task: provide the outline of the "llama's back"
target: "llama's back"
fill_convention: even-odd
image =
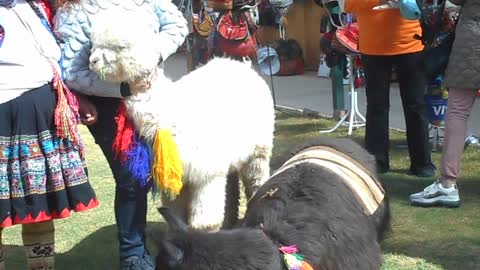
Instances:
[[[193,167],[225,170],[233,160],[240,162],[248,157],[257,146],[266,147],[270,152],[273,144],[274,120],[274,110],[273,101],[269,87],[263,79],[249,64],[225,58],[215,58],[204,66],[186,75],[176,82],[170,93],[175,96],[178,106],[170,109],[175,116],[178,130],[176,139],[181,147],[191,156],[187,157],[189,161],[198,163]]]
[[[274,176],[260,188],[250,203],[245,217],[244,224],[251,227],[262,223],[269,236],[287,245],[297,245],[302,255],[313,264],[313,268],[330,269],[378,269],[381,263],[381,252],[378,237],[382,229],[369,218],[364,215],[363,210],[352,191],[344,184],[334,172],[314,164],[308,163],[303,163]],[[371,158],[367,155],[361,158],[366,152],[353,144],[342,140],[337,141],[319,139],[302,145],[293,151],[292,155],[309,146],[323,144],[339,150],[353,151],[355,159],[362,163],[365,167],[369,167],[367,163]],[[388,221],[383,204],[380,208],[382,215],[377,218]],[[349,260],[343,260],[348,253]]]

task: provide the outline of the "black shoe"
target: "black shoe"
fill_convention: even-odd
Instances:
[[[411,168],[409,172],[409,174],[419,177],[426,178],[435,176],[436,167],[432,164],[430,165],[425,166],[418,168]]]
[[[133,256],[127,258],[122,261],[120,269],[123,270],[154,270],[155,266],[153,261],[151,257],[147,254],[146,253],[143,257]]]

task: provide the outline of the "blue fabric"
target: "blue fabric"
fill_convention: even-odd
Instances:
[[[409,20],[417,20],[421,18],[421,13],[416,1],[417,0],[401,0],[400,3],[400,9],[401,15],[405,18]]]
[[[89,127],[90,131],[96,142],[100,147],[104,154],[108,162],[114,177],[116,185],[115,192],[114,209],[118,233],[120,259],[123,260],[129,257],[134,256],[142,257],[146,253],[145,240],[145,233],[147,206],[147,194],[149,189],[148,185],[143,188],[130,172],[126,166],[122,166],[121,162],[115,159],[112,147],[112,142],[115,136],[116,130],[115,117],[117,108],[121,99],[113,98],[91,97],[90,99],[95,105],[98,111],[98,115],[101,115],[96,123]]]
[[[9,7],[9,8],[15,6],[16,2],[16,0],[0,0],[0,6]]]

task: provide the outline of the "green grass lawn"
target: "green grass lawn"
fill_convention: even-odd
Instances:
[[[390,193],[393,218],[392,231],[384,243],[385,257],[384,270],[403,269],[433,270],[450,269],[480,269],[480,167],[480,149],[471,147],[465,152],[460,187],[463,204],[459,209],[435,208],[431,209],[410,207],[407,201],[408,193],[417,192],[436,178],[421,179],[405,175],[409,167],[408,152],[403,146],[406,142],[404,133],[391,131],[392,144],[391,157],[392,172],[381,177]],[[86,129],[82,126],[82,132],[88,148],[88,163],[91,181],[101,203],[98,208],[84,213],[73,214],[71,218],[56,221],[56,268],[62,270],[96,270],[117,269],[118,262],[117,251],[116,230],[113,211],[114,181],[105,159]],[[309,119],[278,112],[272,166],[273,170],[279,165],[276,160],[288,149],[288,145],[304,139],[319,136],[346,136],[345,129],[329,135],[319,135],[318,130],[331,127],[335,122],[322,119]],[[20,225],[4,230],[3,242],[7,253],[7,270],[25,270],[25,260],[21,244]],[[151,199],[148,217],[149,225],[161,224],[162,220],[155,210],[160,201]],[[363,130],[354,131],[353,139],[362,142]],[[435,164],[439,164],[440,153],[433,153]]]

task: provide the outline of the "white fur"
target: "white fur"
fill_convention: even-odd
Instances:
[[[274,107],[269,87],[259,74],[251,68],[251,64],[224,58],[215,58],[204,66],[192,72],[175,82],[165,77],[161,69],[157,70],[158,75],[151,88],[145,93],[139,93],[125,99],[128,111],[138,131],[151,143],[157,128],[169,128],[174,132],[176,141],[184,167],[184,189],[181,195],[172,202],[164,199],[164,203],[177,208],[193,228],[211,228],[220,226],[224,217],[226,174],[237,171],[246,188],[247,196],[251,196],[269,177],[269,162],[273,143],[274,121]],[[153,40],[154,31],[142,31],[134,36],[118,34],[114,35],[104,34],[110,30],[94,27],[94,39],[92,39],[92,55],[101,59],[91,69],[102,73],[107,79],[115,81],[135,81],[149,76],[153,70],[146,54],[154,59],[158,56],[156,48],[144,40]],[[108,55],[116,60],[108,61]],[[128,44],[121,47],[116,44]]]

